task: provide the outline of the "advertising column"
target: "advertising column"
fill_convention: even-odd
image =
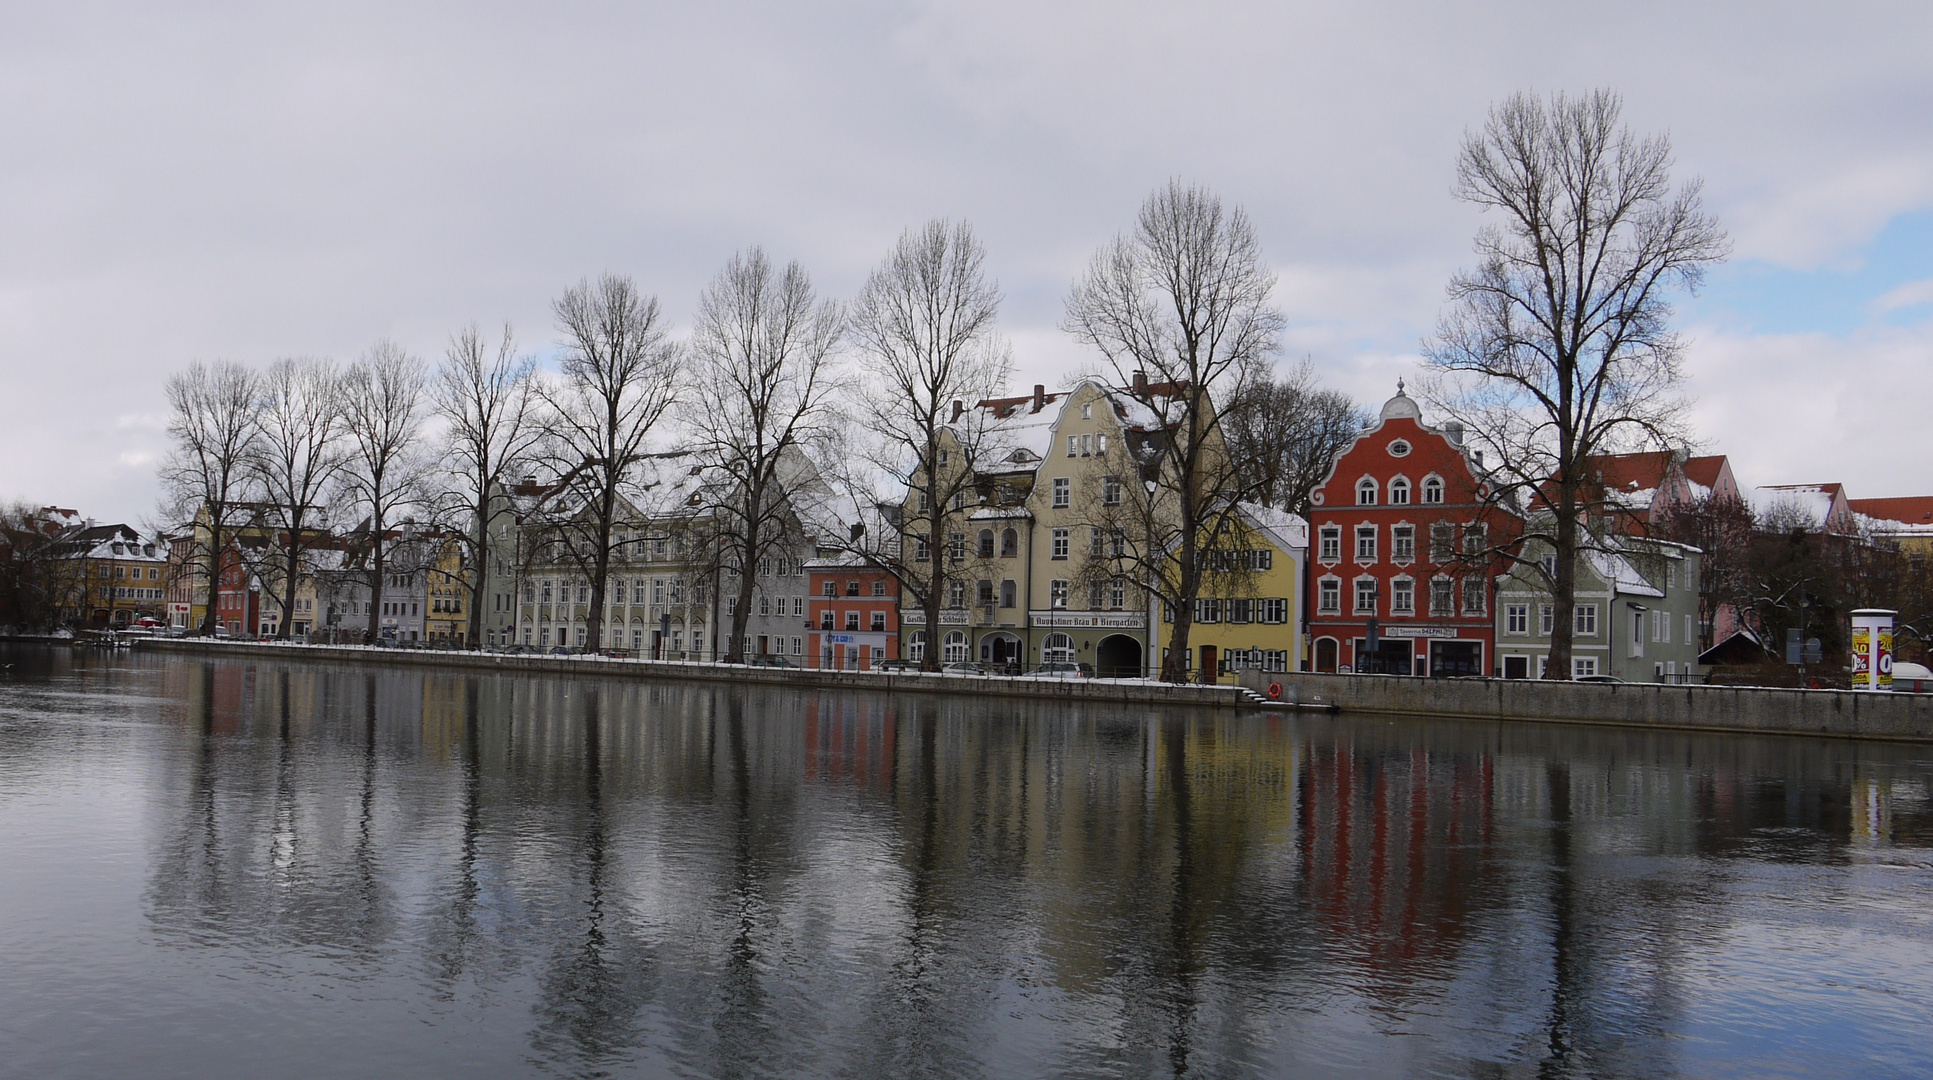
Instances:
[[[1853,690],[1891,691],[1893,664],[1893,632],[1896,611],[1881,609],[1860,609],[1851,613],[1852,635],[1852,686]]]

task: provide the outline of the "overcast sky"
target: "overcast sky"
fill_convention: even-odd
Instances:
[[[1616,88],[1634,128],[1671,134],[1681,177],[1699,176],[1736,249],[1702,295],[1680,303],[1701,437],[1751,484],[1844,480],[1856,496],[1933,494],[1933,426],[1925,421],[1933,365],[1933,5],[1908,3],[1236,3],[404,4],[375,4],[12,4],[0,17],[0,495],[61,505],[110,521],[152,518],[166,376],[196,358],[353,357],[383,336],[432,359],[456,326],[510,320],[532,352],[553,348],[549,302],[567,283],[608,269],[632,275],[684,324],[699,290],[734,251],[753,244],[803,263],[827,294],[847,297],[902,229],[933,216],[968,217],[986,240],[1023,386],[1058,383],[1087,361],[1057,326],[1067,285],[1157,183],[1178,176],[1245,206],[1259,225],[1291,328],[1285,360],[1307,355],[1329,382],[1375,405],[1409,372],[1481,219],[1450,196],[1455,146],[1509,92]]]

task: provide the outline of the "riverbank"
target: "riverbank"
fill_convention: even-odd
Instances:
[[[1433,679],[1387,676],[1248,672],[1245,686],[1174,685],[1142,680],[1065,680],[789,669],[691,662],[616,659],[593,656],[512,655],[339,646],[160,638],[139,642],[140,649],[368,664],[597,676],[1114,704],[1371,713],[1448,720],[1507,721],[1933,743],[1933,695],[1653,684],[1590,684],[1488,679]],[[1272,700],[1267,692],[1272,684],[1281,692]]]
[[[1127,705],[1160,705],[1234,709],[1264,705],[1241,686],[1175,685],[1143,680],[1073,680],[933,674],[913,672],[866,672],[612,658],[588,655],[505,654],[260,642],[236,642],[189,638],[158,638],[138,643],[141,650],[192,652],[395,666],[426,666],[472,670],[714,682],[774,686],[979,696]],[[1298,708],[1326,711],[1334,707],[1310,697],[1301,704],[1267,703],[1274,710]]]
[[[1271,682],[1280,685],[1283,697],[1324,701],[1346,712],[1361,711],[1441,719],[1500,720],[1740,733],[1800,735],[1933,743],[1933,695],[1645,683],[1584,683],[1489,679],[1435,679],[1397,676],[1296,673],[1282,674],[1244,673],[1245,682],[1265,692]]]

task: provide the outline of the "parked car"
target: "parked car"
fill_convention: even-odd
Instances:
[[[955,674],[983,676],[991,673],[979,663],[970,661],[961,661],[943,665],[942,672],[948,674]]]
[[[1608,675],[1588,675],[1575,677],[1572,681],[1580,683],[1621,684],[1626,681],[1619,677]]]
[[[891,658],[882,660],[875,664],[873,670],[884,672],[915,672],[919,670],[920,665],[918,661],[902,658]]]
[[[1053,679],[1084,679],[1093,677],[1093,670],[1090,664],[1083,662],[1062,662],[1046,662],[1026,673],[1027,677]]]
[[[795,668],[799,666],[786,657],[774,654],[762,654],[751,657],[747,662],[752,666],[784,668]]]

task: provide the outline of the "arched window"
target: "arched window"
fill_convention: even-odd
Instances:
[[[1017,586],[1015,581],[1011,579],[1001,581],[1000,592],[1000,606],[1004,608],[1013,608],[1017,606]]]
[[[1055,633],[1047,636],[1042,645],[1042,663],[1061,662],[1072,662],[1074,658],[1074,648],[1072,638],[1064,633]]]
[[[994,557],[994,534],[992,529],[982,529],[978,535],[977,553],[979,558],[987,559]]]
[[[910,661],[922,662],[926,644],[926,630],[914,630],[909,636],[906,643],[907,657]],[[828,652],[831,646],[827,646]]]
[[[1017,531],[1012,528],[1006,528],[1002,534],[1001,541],[1001,557],[1017,557]]]
[[[1391,481],[1389,488],[1389,502],[1393,505],[1406,505],[1410,503],[1410,484],[1407,479],[1399,477]]]
[[[1424,480],[1422,488],[1422,501],[1427,504],[1442,503],[1444,498],[1444,489],[1443,482],[1439,477],[1431,476]]]
[[[1366,477],[1359,481],[1356,491],[1357,495],[1357,505],[1366,506],[1375,505],[1377,500],[1377,484],[1374,479]]]
[[[944,663],[964,662],[967,658],[967,641],[965,632],[956,630],[948,633],[943,642],[943,652],[942,659]]]

